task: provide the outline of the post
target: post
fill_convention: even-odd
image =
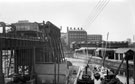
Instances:
[[[13,49],[11,49],[11,53],[10,57],[9,66],[7,73],[8,73],[7,76],[9,76],[9,73],[11,66],[12,61],[11,63],[12,60],[13,54]]]
[[[127,78],[127,84],[129,84],[129,65],[128,60],[133,59],[135,57],[132,58],[133,55],[134,57],[134,51],[131,49],[130,49],[125,53],[126,57],[126,64],[127,68],[126,66]]]
[[[17,73],[18,75],[18,71],[17,60],[17,49],[15,49],[14,52],[14,73]]]
[[[61,57],[62,54],[61,53],[60,44],[61,43],[59,38],[58,41],[59,43],[57,44],[56,42],[58,49],[58,84],[59,84],[60,75],[59,77],[60,73],[60,67],[61,59],[62,55]]]
[[[53,58],[54,57],[54,84],[58,84],[56,83],[57,82],[57,79],[56,78],[57,76],[56,75],[58,74],[56,73],[57,64],[56,63],[57,62],[57,57],[56,57],[57,55],[54,55],[54,54],[57,54],[55,53],[55,49],[57,47],[53,46],[53,45],[56,45],[56,44],[54,44],[55,43],[55,40],[53,38],[51,39],[51,47],[52,47]],[[52,45],[53,44],[53,45]]]
[[[88,39],[86,40],[87,46],[85,47],[87,47],[86,51],[87,55],[87,60],[88,60],[87,64],[89,64],[89,58],[88,47]],[[92,57],[92,56],[91,55],[91,57]]]
[[[133,55],[133,56],[134,68],[134,73],[133,71],[134,75],[134,84],[135,84],[135,51]]]
[[[35,51],[35,47],[33,47],[33,68],[32,66],[33,70],[32,74],[35,74],[35,56],[36,58]]]
[[[2,49],[0,49],[0,84],[5,84],[4,79],[4,77],[2,65]],[[1,47],[1,46],[0,45],[0,47]]]
[[[56,78],[56,68],[57,66],[56,61],[56,57],[53,58],[55,58],[54,63],[54,84],[58,84],[55,82],[57,81]]]
[[[105,44],[105,47],[103,55],[103,64],[102,64],[104,68],[106,56],[106,54],[107,42],[108,42],[109,32],[107,34],[107,40]]]
[[[128,62],[128,58],[126,58],[126,67],[127,65],[126,70],[127,74],[127,78],[126,81],[127,79],[127,84],[129,84],[129,72],[128,68],[129,68]]]

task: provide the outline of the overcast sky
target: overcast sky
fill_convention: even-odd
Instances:
[[[3,21],[10,24],[11,23],[17,22],[19,20],[28,20],[31,22],[42,22],[43,20],[46,21],[50,21],[59,27],[62,26],[62,31],[65,32],[66,32],[67,28],[67,26],[71,27],[75,28],[73,27],[79,28],[77,27],[82,27],[86,30],[88,34],[101,34],[103,35],[103,39],[106,40],[107,34],[108,31],[109,33],[109,39],[107,40],[114,41],[122,41],[128,39],[126,38],[131,38],[133,41],[133,35],[135,35],[135,0],[110,0],[110,1],[103,10],[93,22],[93,23],[90,22],[92,16],[96,15],[96,6],[99,1],[107,1],[105,0],[0,0],[0,21]]]

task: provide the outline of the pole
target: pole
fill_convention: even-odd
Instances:
[[[51,48],[54,59],[54,84],[56,84],[56,55],[54,55],[55,53],[55,45],[54,47],[55,43],[54,45],[55,42],[53,38],[51,38],[50,41]]]
[[[134,84],[135,84],[135,50],[133,56],[134,68],[134,73],[133,71],[134,77]],[[135,35],[133,35],[133,40],[135,43]]]
[[[2,49],[0,49],[0,84],[5,84],[4,81],[4,77],[2,65]],[[0,47],[1,47],[1,46],[0,45]]]
[[[7,76],[9,77],[9,73],[11,66],[12,61],[11,63],[12,60],[11,60],[13,56],[13,49],[11,49],[11,53],[10,57],[9,66],[8,65],[9,69],[8,67],[8,72]]]
[[[14,50],[14,73],[18,73],[18,69],[17,62],[17,52],[18,52],[16,48]]]
[[[3,63],[2,58],[2,46],[5,47],[5,39],[4,42],[1,38],[0,41],[0,84],[5,84],[3,71],[3,64],[2,61]]]
[[[117,75],[124,61],[126,56],[122,59],[122,60],[118,68],[115,73],[115,77]]]
[[[87,47],[86,51],[87,55],[87,60],[88,60],[87,64],[89,64],[89,60],[90,60],[88,56],[89,56],[88,49],[88,38],[86,39]],[[91,57],[92,57],[92,56],[91,55]]]
[[[107,44],[109,35],[109,31],[107,34],[107,39],[104,52],[103,57],[103,68],[104,66],[106,56],[106,52]]]
[[[32,67],[33,65],[32,70],[32,74],[35,75],[35,59],[36,55],[35,50],[37,48],[33,47],[33,60],[32,64],[33,62]]]
[[[126,70],[127,74],[127,78],[126,81],[127,79],[127,84],[129,84],[129,72],[128,68],[129,68],[128,62],[128,58],[126,58],[126,67],[127,65]]]
[[[133,55],[134,67],[134,84],[135,84],[135,51]]]

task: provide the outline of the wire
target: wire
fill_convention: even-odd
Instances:
[[[102,7],[102,2],[103,4],[104,0],[99,0],[101,1],[98,1],[97,5],[94,7],[88,18],[88,20],[86,20],[87,24],[85,26],[90,23],[87,21],[90,20],[94,17],[97,12],[97,10],[101,5]]]
[[[90,13],[89,15],[84,22],[85,25],[85,21],[86,22],[93,17],[91,16],[95,14],[93,14],[95,10],[98,6],[98,4],[99,6],[102,0],[101,0],[99,1],[98,2],[91,12]]]
[[[93,19],[94,20],[91,20],[90,24],[92,24],[99,15],[103,10],[109,2],[110,0],[107,1],[107,0],[106,1],[104,4],[106,5],[103,5],[100,9],[100,10]]]
[[[98,7],[99,6],[101,5],[102,1],[103,0],[100,0],[100,2],[99,0],[97,4],[90,13],[88,17],[87,17],[85,22],[84,20],[84,28],[88,23],[88,21],[92,19],[92,18],[95,14],[96,12],[95,11]]]
[[[88,23],[89,24],[91,25],[99,15],[103,10],[109,2],[111,0],[100,0],[97,4],[92,11],[90,19],[87,24],[86,25],[84,25],[84,27],[87,26]],[[92,16],[92,14],[93,14],[93,15]]]
[[[94,17],[90,20],[89,25],[91,25],[99,15],[103,10],[104,8],[107,4],[108,3],[107,0],[103,2],[102,6],[100,6],[97,10],[97,12]]]

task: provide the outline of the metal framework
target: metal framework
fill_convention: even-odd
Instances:
[[[14,73],[19,74],[25,75],[26,74],[30,75],[30,76],[32,79],[34,74],[35,76],[35,63],[43,63],[50,62],[60,65],[58,64],[65,61],[65,60],[61,43],[60,36],[60,29],[50,22],[49,21],[45,23],[47,24],[43,23],[45,22],[41,23],[37,23],[41,32],[39,36],[40,37],[22,36],[18,35],[16,29],[14,28],[16,28],[14,24],[12,24],[11,29],[15,31],[9,32],[11,33],[6,33],[6,24],[3,22],[0,23],[3,28],[3,33],[0,33],[0,84],[4,84],[4,79],[3,68],[2,63],[3,63],[2,59],[4,55],[3,54],[4,52],[2,51],[9,51],[11,52],[9,56],[9,60],[7,73],[5,74],[9,75],[10,68],[12,63],[11,61],[13,58],[14,62]],[[55,82],[56,80],[56,74],[55,76]],[[58,76],[58,82],[59,80],[59,74]]]

